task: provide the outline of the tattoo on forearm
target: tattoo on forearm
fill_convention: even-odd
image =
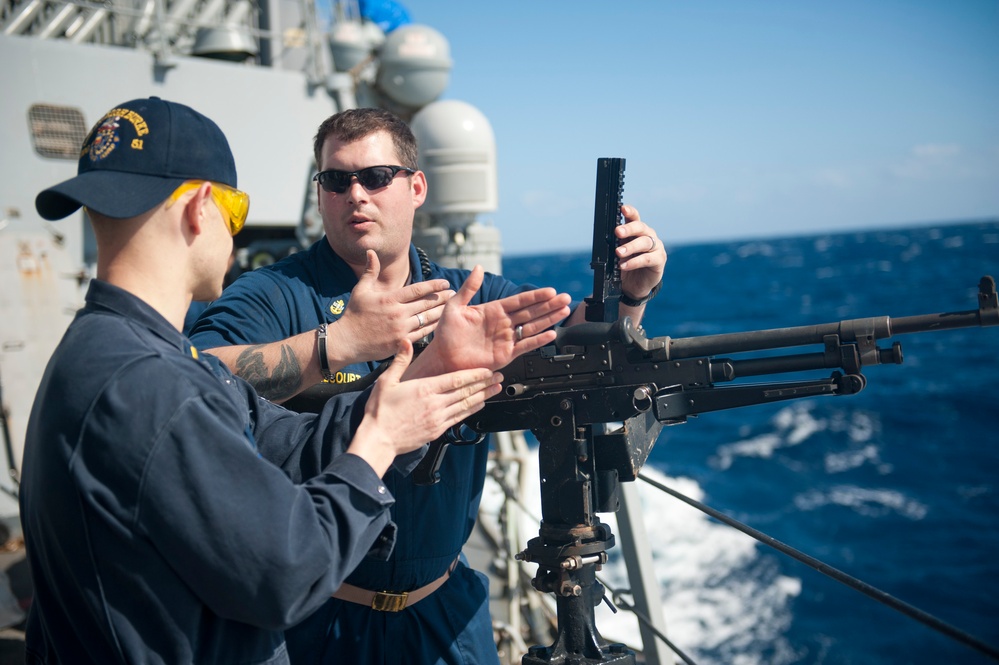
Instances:
[[[263,345],[250,346],[237,357],[235,365],[235,373],[253,386],[261,396],[274,401],[283,400],[297,393],[302,381],[302,370],[290,345],[281,344],[281,358],[271,372],[267,366],[261,349]]]
[[[297,393],[302,381],[302,371],[291,345],[281,345],[281,358],[271,376],[273,396],[269,398],[273,400],[286,399]]]
[[[267,376],[266,366],[264,362],[263,355],[259,350],[263,345],[254,345],[246,348],[237,358],[235,364],[234,372],[239,376],[256,387],[261,380],[265,380]]]

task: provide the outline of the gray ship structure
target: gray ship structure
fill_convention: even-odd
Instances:
[[[419,142],[430,193],[416,220],[414,243],[441,265],[501,272],[501,237],[488,216],[497,209],[496,142],[488,119],[470,103],[444,98],[452,63],[448,40],[433,27],[409,21],[403,10],[361,15],[363,3],[335,0],[329,5],[303,0],[0,0],[0,407],[0,467],[0,541],[7,541],[0,558],[9,579],[0,584],[0,627],[16,626],[31,595],[14,573],[24,556],[18,521],[18,473],[32,401],[48,359],[82,302],[96,262],[93,235],[82,212],[55,224],[40,219],[33,204],[38,191],[75,175],[82,139],[107,108],[123,100],[153,95],[193,106],[217,122],[229,139],[239,171],[239,184],[253,199],[245,229],[237,238],[236,271],[253,270],[309,245],[323,233],[314,195],[312,144],[315,129],[328,115],[347,108],[376,106],[390,109],[409,122]],[[491,573],[492,614],[498,653],[503,664],[693,663],[666,638],[661,601],[634,481],[645,460],[661,428],[706,411],[803,396],[857,392],[864,386],[860,365],[901,361],[900,351],[877,349],[872,340],[887,336],[876,319],[831,324],[806,340],[824,345],[824,352],[807,357],[807,368],[840,368],[831,380],[718,390],[714,384],[735,378],[805,368],[805,355],[774,363],[696,357],[798,344],[796,329],[683,340],[650,338],[627,322],[608,328],[614,316],[593,320],[595,333],[584,330],[503,370],[515,379],[469,428],[493,436],[493,455],[480,518],[465,551],[475,568]],[[979,287],[979,310],[911,318],[899,332],[919,332],[957,321],[961,326],[999,325],[995,281],[986,276]],[[612,599],[640,617],[633,644],[602,642],[594,627],[594,607]],[[897,601],[892,607],[998,660],[999,650]],[[598,577],[616,537],[631,588],[620,594]],[[784,552],[879,600],[877,591],[784,546]],[[600,276],[612,267],[597,260],[600,230],[594,221],[594,296],[604,305]],[[702,506],[695,507],[773,547],[766,537]],[[614,534],[593,513],[616,512]],[[595,445],[618,451],[617,458],[596,460]],[[537,434],[541,455],[527,445],[526,428]],[[613,255],[613,246],[603,248],[603,262]],[[631,378],[610,377],[608,367]]]

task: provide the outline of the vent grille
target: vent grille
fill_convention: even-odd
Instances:
[[[57,159],[77,160],[87,132],[87,128],[82,111],[78,108],[45,104],[35,104],[29,108],[29,124],[34,149],[40,156]]]

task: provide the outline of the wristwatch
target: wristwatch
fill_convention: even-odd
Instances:
[[[662,279],[649,292],[648,294],[641,298],[636,299],[629,296],[622,291],[620,297],[620,302],[626,306],[637,307],[645,304],[654,298],[662,288]]]
[[[317,346],[319,362],[322,376],[325,383],[334,383],[334,376],[329,367],[329,360],[327,354],[327,323],[322,323],[317,329]]]

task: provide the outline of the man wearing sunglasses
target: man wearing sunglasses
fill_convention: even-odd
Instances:
[[[213,121],[186,106],[151,97],[125,102],[107,113],[84,140],[77,176],[39,193],[35,206],[42,217],[55,221],[85,206],[98,244],[97,277],[45,370],[28,424],[20,488],[20,514],[35,591],[26,627],[26,663],[289,663],[282,631],[321,606],[362,559],[385,560],[394,546],[396,527],[389,512],[394,498],[382,479],[392,464],[404,472],[418,461],[421,446],[472,413],[499,390],[501,377],[486,367],[438,375],[431,348],[412,363],[412,344],[401,339],[395,360],[370,390],[329,400],[319,414],[297,414],[266,401],[216,359],[201,353],[179,332],[190,301],[218,298],[233,242],[248,216],[249,196],[237,189],[235,164],[226,138]],[[513,316],[518,325],[550,325],[565,314],[542,305],[527,316]],[[499,342],[512,356],[544,344],[550,337],[546,332],[511,348],[505,334]],[[464,342],[491,345],[493,337],[467,325]],[[472,297],[463,290],[453,302]],[[288,468],[302,480],[293,484]]]
[[[415,212],[427,196],[427,179],[418,167],[416,140],[406,123],[385,110],[353,109],[332,116],[320,125],[313,145],[318,171],[314,178],[326,236],[309,248],[270,266],[240,276],[193,326],[192,339],[217,354],[238,374],[282,400],[320,381],[348,383],[375,370],[377,362],[391,355],[399,339],[414,341],[434,331],[433,345],[457,367],[476,366],[490,351],[455,343],[444,305],[466,279],[482,280],[467,314],[531,292],[530,285],[516,285],[498,276],[441,267],[427,260],[411,242]],[[290,654],[295,663],[430,663],[479,665],[498,662],[489,612],[487,578],[468,567],[459,554],[474,525],[483,487],[488,445],[451,447],[441,466],[441,482],[431,487],[416,486],[407,476],[390,471],[384,479],[398,500],[392,512],[402,525],[394,555],[387,561],[364,560],[324,608],[287,633]],[[639,322],[646,302],[658,291],[667,257],[660,241],[632,207],[624,206],[625,224],[618,228],[624,297],[621,312]],[[582,322],[586,314],[578,307],[568,323]],[[321,339],[319,358],[314,354],[316,338]]]

